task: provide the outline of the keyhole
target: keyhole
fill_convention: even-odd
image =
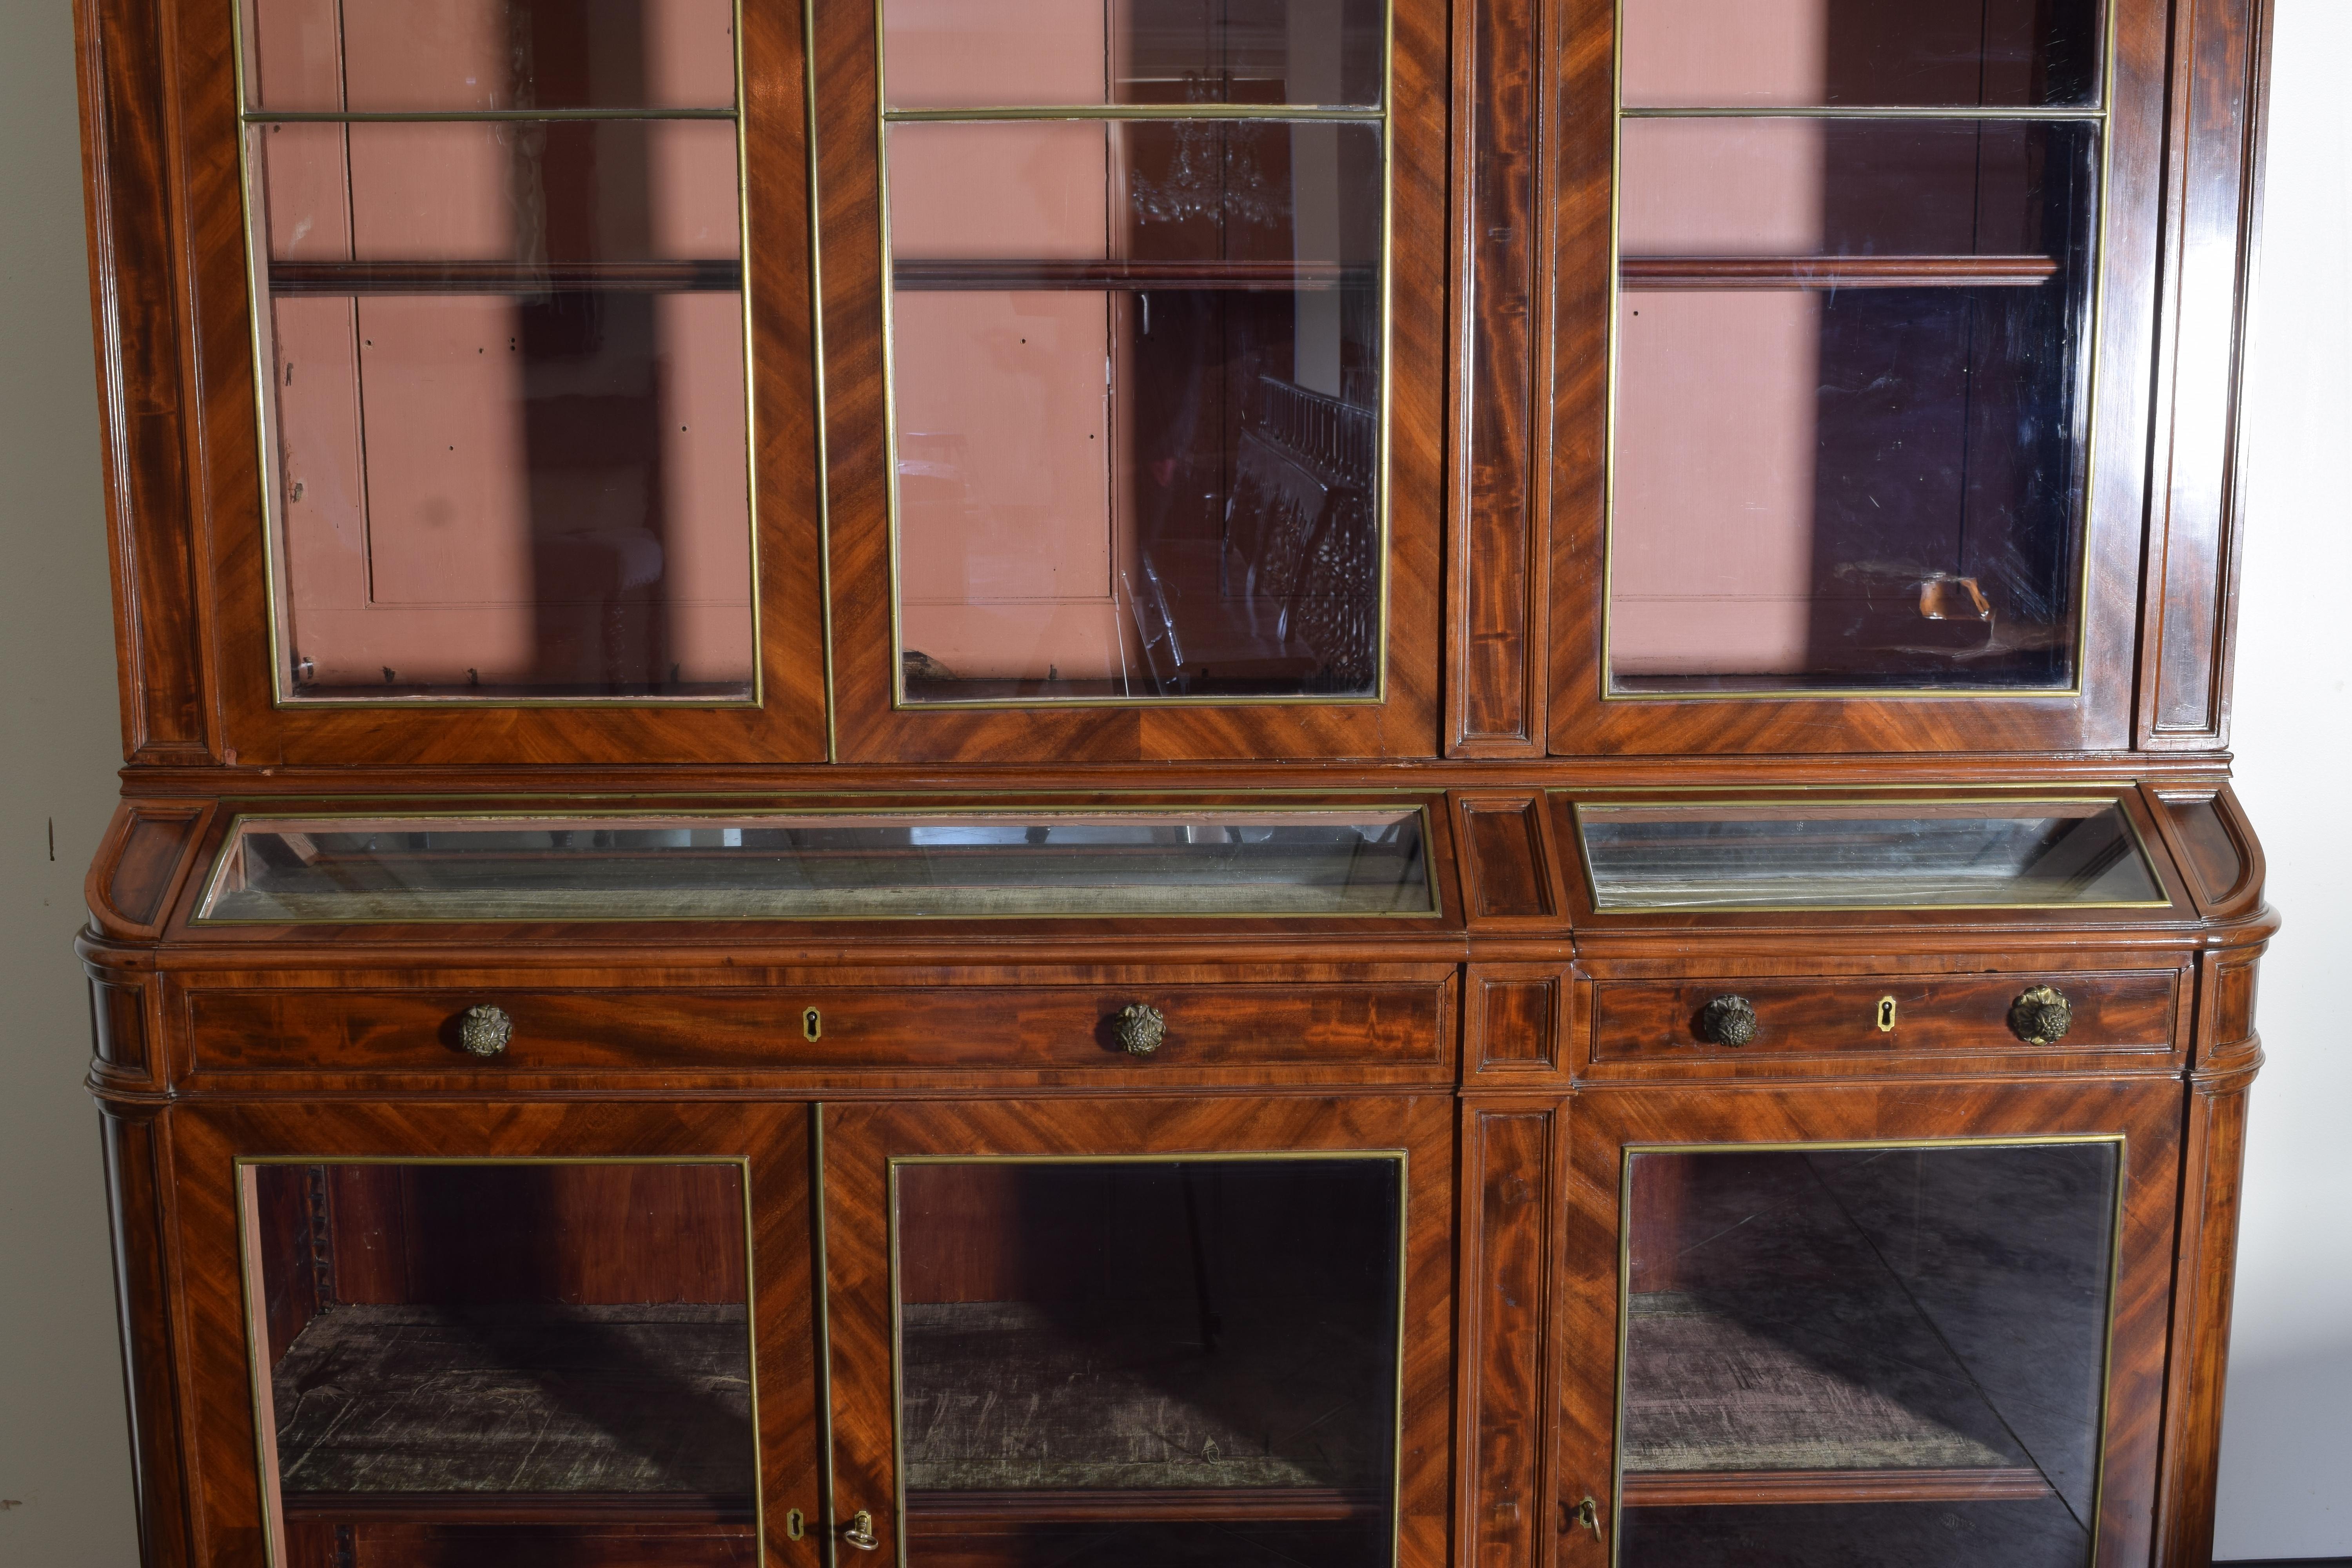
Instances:
[[[804,1010],[802,1019],[804,1038],[814,1043],[821,1037],[822,1027],[820,1011],[814,1006]]]
[[[1896,999],[1891,995],[1881,997],[1877,1005],[1876,1018],[1876,1028],[1881,1032],[1891,1032],[1895,1028],[1897,1007]]]
[[[804,1517],[801,1510],[793,1509],[787,1511],[785,1521],[785,1533],[788,1539],[798,1542],[804,1536]]]

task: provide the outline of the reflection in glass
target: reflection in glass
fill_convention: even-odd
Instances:
[[[1618,1562],[1625,1568],[1711,1568],[1754,1562],[1758,1540],[1802,1542],[1797,1562],[1963,1568],[1993,1562],[2032,1568],[2086,1568],[2095,1534],[2121,1144],[2105,1141],[1989,1146],[1633,1152],[1628,1159]]]
[[[1381,661],[1381,401],[1385,172],[1378,86],[1384,20],[1368,0],[1300,0],[1213,6],[1152,0],[1094,10],[889,0],[884,16],[890,121],[886,149],[892,292],[890,353],[901,685],[908,701],[1372,697]],[[1173,120],[1105,120],[1110,104],[1186,104],[1217,112]],[[1072,106],[1003,118],[957,119],[977,91],[988,103]],[[1286,99],[1292,106],[1349,105],[1309,119],[1249,118]],[[1018,62],[995,75],[971,63],[1002,55]]]
[[[1183,914],[1339,916],[1434,913],[1418,811],[1376,807],[1360,811],[1238,809],[1204,812],[874,814],[803,816],[243,819],[217,859],[198,919],[278,921],[452,920],[905,918]]]
[[[1251,105],[1372,106],[1381,101],[1385,20],[1382,0],[1016,0],[1010,4],[967,0],[883,0],[886,92],[891,109],[1180,103]]]
[[[1627,107],[2085,107],[2099,100],[2101,0],[1626,0],[1622,12],[1621,96]]]
[[[321,1568],[337,1562],[428,1562],[445,1568],[599,1561],[614,1535],[628,1535],[631,1563],[700,1567],[754,1561],[757,1461],[752,1428],[747,1247],[740,1169],[729,1163],[255,1164],[242,1177],[257,1394],[277,1568]]]
[[[895,1167],[900,1457],[908,1562],[1138,1568],[1196,1564],[1372,1568],[1393,1560],[1402,1166],[1391,1156],[1243,1160],[901,1163]]]
[[[1717,42],[1683,88],[1636,93],[1631,58],[1618,185],[1621,218],[1608,621],[1611,690],[1622,694],[1852,689],[2066,689],[2076,679],[2088,444],[2088,385],[2101,132],[2095,109],[2069,120],[2000,118],[2000,107],[2090,104],[2057,68],[2092,58],[2092,34],[2045,7],[2008,19],[2073,41],[2020,77],[2002,19],[1971,6],[1965,38],[1947,37],[1958,9],[1855,2],[1778,50]],[[1628,0],[1627,45],[1731,15],[1710,0]],[[1924,105],[1840,119],[1759,106]],[[1784,57],[1811,40],[1823,52],[1801,71]]]
[[[306,0],[260,0],[248,38],[247,163],[252,216],[282,697],[299,700],[661,698],[740,701],[751,696],[754,658],[746,380],[730,7],[530,1],[309,9]],[[446,118],[541,108],[570,110],[560,120]],[[385,108],[422,119],[367,121]]]
[[[2164,903],[2164,895],[2120,806],[2103,801],[2038,801],[2011,804],[1843,804],[1629,805],[1580,804],[1576,809],[1586,866],[1600,910],[1727,910],[1750,908],[2053,907]]]

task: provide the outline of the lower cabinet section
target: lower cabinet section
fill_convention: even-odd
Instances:
[[[289,1568],[686,1568],[895,1563],[917,1568],[1739,1568],[1743,1565],[2080,1568],[2148,1562],[2153,1542],[2185,1087],[2158,1078],[1861,1086],[1604,1086],[1551,1097],[1373,1093],[907,1100],[182,1105],[165,1114],[181,1294],[168,1308],[191,1394],[178,1412],[197,1462],[190,1562]]]

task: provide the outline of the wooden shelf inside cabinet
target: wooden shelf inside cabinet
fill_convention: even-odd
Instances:
[[[893,287],[901,291],[1013,291],[1017,290],[1139,291],[1153,289],[1203,291],[1308,291],[1372,285],[1376,268],[1332,262],[1283,260],[1184,261],[1124,260],[935,259],[898,259],[893,266]]]
[[[1378,1491],[1307,1487],[1171,1488],[1019,1489],[991,1491],[909,1491],[906,1501],[910,1530],[918,1533],[980,1525],[1128,1523],[1207,1521],[1243,1522],[1325,1522],[1379,1520],[1385,1515],[1388,1499]]]
[[[739,260],[682,260],[541,262],[428,260],[319,261],[270,261],[268,279],[272,295],[531,295],[569,292],[637,293],[735,292],[742,288],[742,268]]]
[[[2037,287],[2058,276],[2058,260],[2040,255],[1947,256],[1791,257],[1625,257],[1620,262],[1621,287],[1629,291],[1685,291],[1746,289],[1801,289]]]
[[[296,1335],[272,1373],[283,1503],[289,1519],[395,1521],[685,1524],[749,1521],[754,1515],[747,1321],[740,1306],[576,1306],[474,1307],[341,1305],[318,1315]]]

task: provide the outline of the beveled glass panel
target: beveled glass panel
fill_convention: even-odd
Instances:
[[[756,1556],[758,1468],[752,1416],[748,1237],[740,1167],[730,1163],[528,1162],[492,1163],[260,1163],[240,1173],[251,1342],[275,1568],[347,1559],[410,1561],[421,1547],[439,1564],[570,1561],[597,1536],[625,1531],[634,1563],[698,1567]]]
[[[2101,0],[1624,0],[1621,11],[1621,94],[1627,107],[2071,107],[2095,104],[2099,98]]]
[[[1629,120],[1624,123],[1608,629],[1611,689],[1620,694],[1855,689],[2065,689],[2075,681],[2080,635],[2097,127],[2081,121],[1737,118]]]
[[[257,817],[241,819],[217,858],[197,919],[269,922],[436,920],[976,918],[1202,914],[1318,916],[1434,913],[1419,811],[1411,807],[1095,812],[892,812],[729,816],[422,816],[371,819]]]
[[[1618,1550],[1620,1568],[1723,1568],[1754,1561],[1758,1540],[1801,1542],[1797,1562],[1965,1568],[1995,1562],[2032,1568],[2087,1568],[2095,1542],[2122,1144],[2104,1140],[1872,1148],[1641,1150],[1627,1159]]]
[[[912,1565],[986,1563],[1247,1567],[1379,1568],[1394,1561],[1403,1168],[1393,1155],[1251,1159],[898,1162],[893,1167],[899,1440],[906,1559]]]
[[[1018,121],[894,123],[888,132],[899,618],[905,695],[913,701],[1371,695],[1381,664],[1381,129],[1370,122]]]
[[[883,0],[885,89],[890,109],[1186,103],[1242,105],[1369,106],[1381,101],[1386,20],[1382,0]]]
[[[280,694],[290,700],[655,699],[741,702],[751,696],[755,661],[748,420],[736,132],[730,120],[259,122],[247,133],[256,237]]]
[[[1693,910],[1784,908],[2050,908],[2163,904],[2167,901],[2130,822],[2112,801],[2054,800],[2004,803],[1727,803],[1683,805],[1579,804],[1574,809],[1597,909],[1607,910]]]
[[[520,110],[725,110],[736,101],[734,0],[242,0],[247,108],[268,113],[334,110],[383,113],[508,111]]]

